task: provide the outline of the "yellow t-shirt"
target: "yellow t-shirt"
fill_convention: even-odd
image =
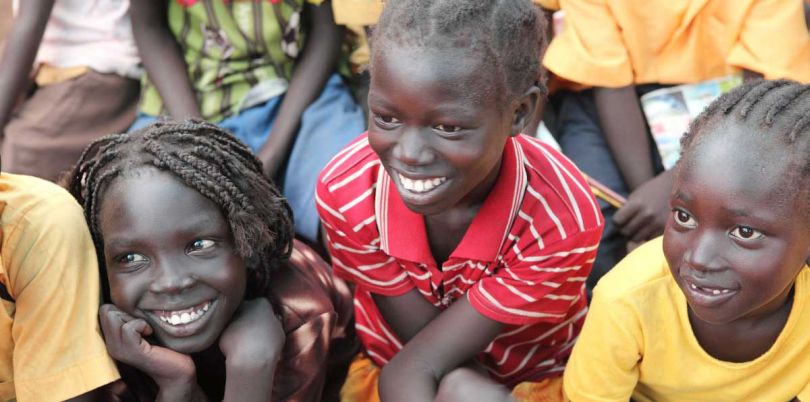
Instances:
[[[636,402],[699,401],[788,401],[796,397],[805,402],[810,401],[810,279],[810,268],[803,269],[796,280],[793,305],[787,322],[774,344],[766,353],[752,361],[741,363],[724,362],[712,357],[702,349],[693,333],[688,317],[686,299],[671,275],[662,250],[662,239],[658,238],[644,245],[632,253],[601,279],[595,290],[589,313],[564,373],[564,388],[567,398],[573,401],[627,401],[631,396]]]
[[[544,58],[544,65],[555,74],[567,80],[590,86],[619,87],[632,84],[657,83],[670,84],[691,83],[727,75],[745,69],[761,73],[768,79],[787,78],[810,84],[810,36],[803,17],[802,1],[792,0],[560,0],[560,5],[565,14],[565,29],[551,43]]]
[[[97,318],[100,292],[99,273],[95,251],[81,208],[65,190],[52,183],[32,177],[1,173],[0,180],[0,281],[13,301],[0,299],[0,400],[16,399],[21,402],[65,400],[82,394],[120,378],[115,365],[108,355],[100,332]]]

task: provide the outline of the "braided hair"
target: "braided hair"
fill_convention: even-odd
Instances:
[[[103,194],[114,180],[144,168],[154,168],[169,173],[216,204],[229,224],[237,254],[244,259],[248,271],[247,298],[268,294],[270,274],[291,254],[294,228],[291,209],[277,188],[263,176],[261,164],[247,147],[226,131],[212,124],[200,121],[189,120],[182,122],[157,122],[134,133],[110,135],[96,140],[85,149],[78,162],[63,180],[63,184],[82,206],[96,248],[106,295],[107,289],[103,242],[99,227],[98,217]]]
[[[374,29],[371,40],[373,57],[393,44],[420,48],[429,47],[440,49],[456,48],[475,52],[482,63],[495,71],[495,82],[502,90],[498,93],[512,97],[520,96],[532,85],[536,84],[545,92],[545,81],[540,62],[540,57],[546,43],[546,20],[529,0],[388,0],[378,25]]]
[[[792,155],[790,162],[796,164],[796,168],[789,169],[790,178],[799,180],[795,188],[806,201],[805,205],[810,204],[810,86],[787,80],[756,80],[748,82],[721,96],[706,108],[691,124],[688,131],[681,139],[681,160],[707,136],[728,131],[723,129],[732,124],[748,127],[770,141],[781,143]],[[810,208],[806,209],[810,216]]]

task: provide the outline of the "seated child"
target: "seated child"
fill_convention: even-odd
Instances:
[[[810,36],[801,15],[801,2],[797,0],[606,0],[559,0],[564,16],[564,30],[550,42],[543,64],[558,77],[568,81],[564,86],[569,88],[552,95],[549,102],[557,112],[556,121],[549,125],[564,153],[587,174],[629,200],[618,210],[606,203],[601,204],[606,223],[599,251],[589,283],[590,288],[626,255],[629,241],[641,242],[660,236],[669,215],[668,195],[672,185],[672,171],[665,170],[653,141],[639,101],[641,95],[668,85],[700,82],[744,71],[749,75],[761,75],[769,79],[786,78],[810,83]]]
[[[140,87],[137,80],[141,75],[140,63],[129,20],[129,0],[13,0],[15,15],[13,25],[6,38],[5,50],[0,61],[0,142],[7,172],[31,175],[55,181],[62,172],[69,169],[89,143],[109,133],[125,131],[135,120]],[[29,86],[32,75],[37,83],[32,92]],[[17,106],[19,98],[25,99]]]
[[[342,30],[334,23],[330,2],[320,0],[245,1],[162,0],[132,3],[133,29],[148,74],[140,108],[141,114],[132,129],[139,128],[166,114],[175,118],[200,117],[226,128],[251,148],[262,162],[266,177],[279,179],[280,186],[294,213],[296,233],[312,242],[318,239],[319,222],[314,199],[317,174],[336,153],[365,129],[365,117],[340,76],[336,72],[343,42]]]
[[[80,207],[68,193],[53,183],[29,176],[0,173],[0,306],[0,400],[35,401],[95,401],[93,390],[120,378],[114,363],[108,354],[99,332],[98,316],[100,287],[95,250]]]
[[[345,283],[333,280],[327,266],[303,245],[293,246],[292,216],[285,200],[261,172],[261,163],[231,134],[211,124],[189,121],[181,123],[156,123],[134,133],[108,136],[93,143],[75,166],[67,185],[72,194],[82,203],[108,284],[106,295],[111,303],[101,307],[100,319],[109,353],[122,364],[122,376],[131,397],[143,401],[159,399],[169,401],[188,396],[230,401],[321,401],[330,357],[337,355],[331,345],[344,341],[351,316],[351,295]],[[346,366],[353,353],[344,353]],[[296,264],[288,262],[291,251]]]
[[[641,246],[604,277],[595,290],[590,312],[565,372],[565,394],[571,401],[748,401],[810,401],[810,269],[810,123],[810,86],[786,81],[763,81],[748,83],[719,98],[697,118],[684,138],[670,200],[672,211],[663,237]]]
[[[433,401],[438,395],[473,395],[472,400],[489,400],[488,391],[503,398],[531,393],[562,399],[560,376],[585,314],[584,282],[594,258],[603,223],[593,196],[575,166],[552,148],[521,134],[542,91],[534,84],[540,68],[538,59],[545,25],[529,0],[491,1],[466,0],[404,0],[388,3],[373,36],[369,101],[371,127],[368,132],[338,154],[322,172],[317,188],[319,212],[325,227],[336,274],[356,283],[356,327],[366,352],[355,361],[342,394],[344,401],[376,401],[376,377],[382,367],[379,385],[382,400]]]

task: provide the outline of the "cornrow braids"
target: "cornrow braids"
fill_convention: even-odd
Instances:
[[[546,44],[546,20],[529,0],[388,0],[378,25],[374,29],[372,37],[372,56],[393,44],[418,47],[432,47],[440,49],[455,48],[477,53],[479,60],[491,65],[498,77],[494,79],[502,95],[513,97],[522,95],[530,86],[536,84],[545,92],[545,78],[540,62],[540,56]]]
[[[693,121],[681,140],[681,160],[708,135],[720,135],[725,127],[735,124],[750,128],[770,141],[781,143],[792,155],[792,161],[799,165],[797,169],[791,169],[791,173],[798,181],[797,191],[810,202],[810,86],[787,80],[754,80],[746,83],[721,96],[710,105]]]
[[[88,146],[69,174],[63,180],[63,184],[82,206],[98,255],[105,295],[109,294],[104,263],[103,244],[98,218],[104,193],[116,179],[144,168],[154,168],[171,174],[218,205],[230,228],[238,255],[245,260],[249,276],[246,297],[250,298],[267,294],[271,272],[288,258],[292,250],[293,218],[291,209],[277,188],[263,176],[261,164],[248,148],[226,131],[208,122],[190,120],[181,122],[161,121],[129,134],[114,134],[97,140]]]

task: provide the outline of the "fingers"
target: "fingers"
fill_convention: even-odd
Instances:
[[[613,216],[613,222],[621,228],[625,226],[636,214],[638,214],[642,206],[632,201],[628,201],[623,207],[619,208]]]

